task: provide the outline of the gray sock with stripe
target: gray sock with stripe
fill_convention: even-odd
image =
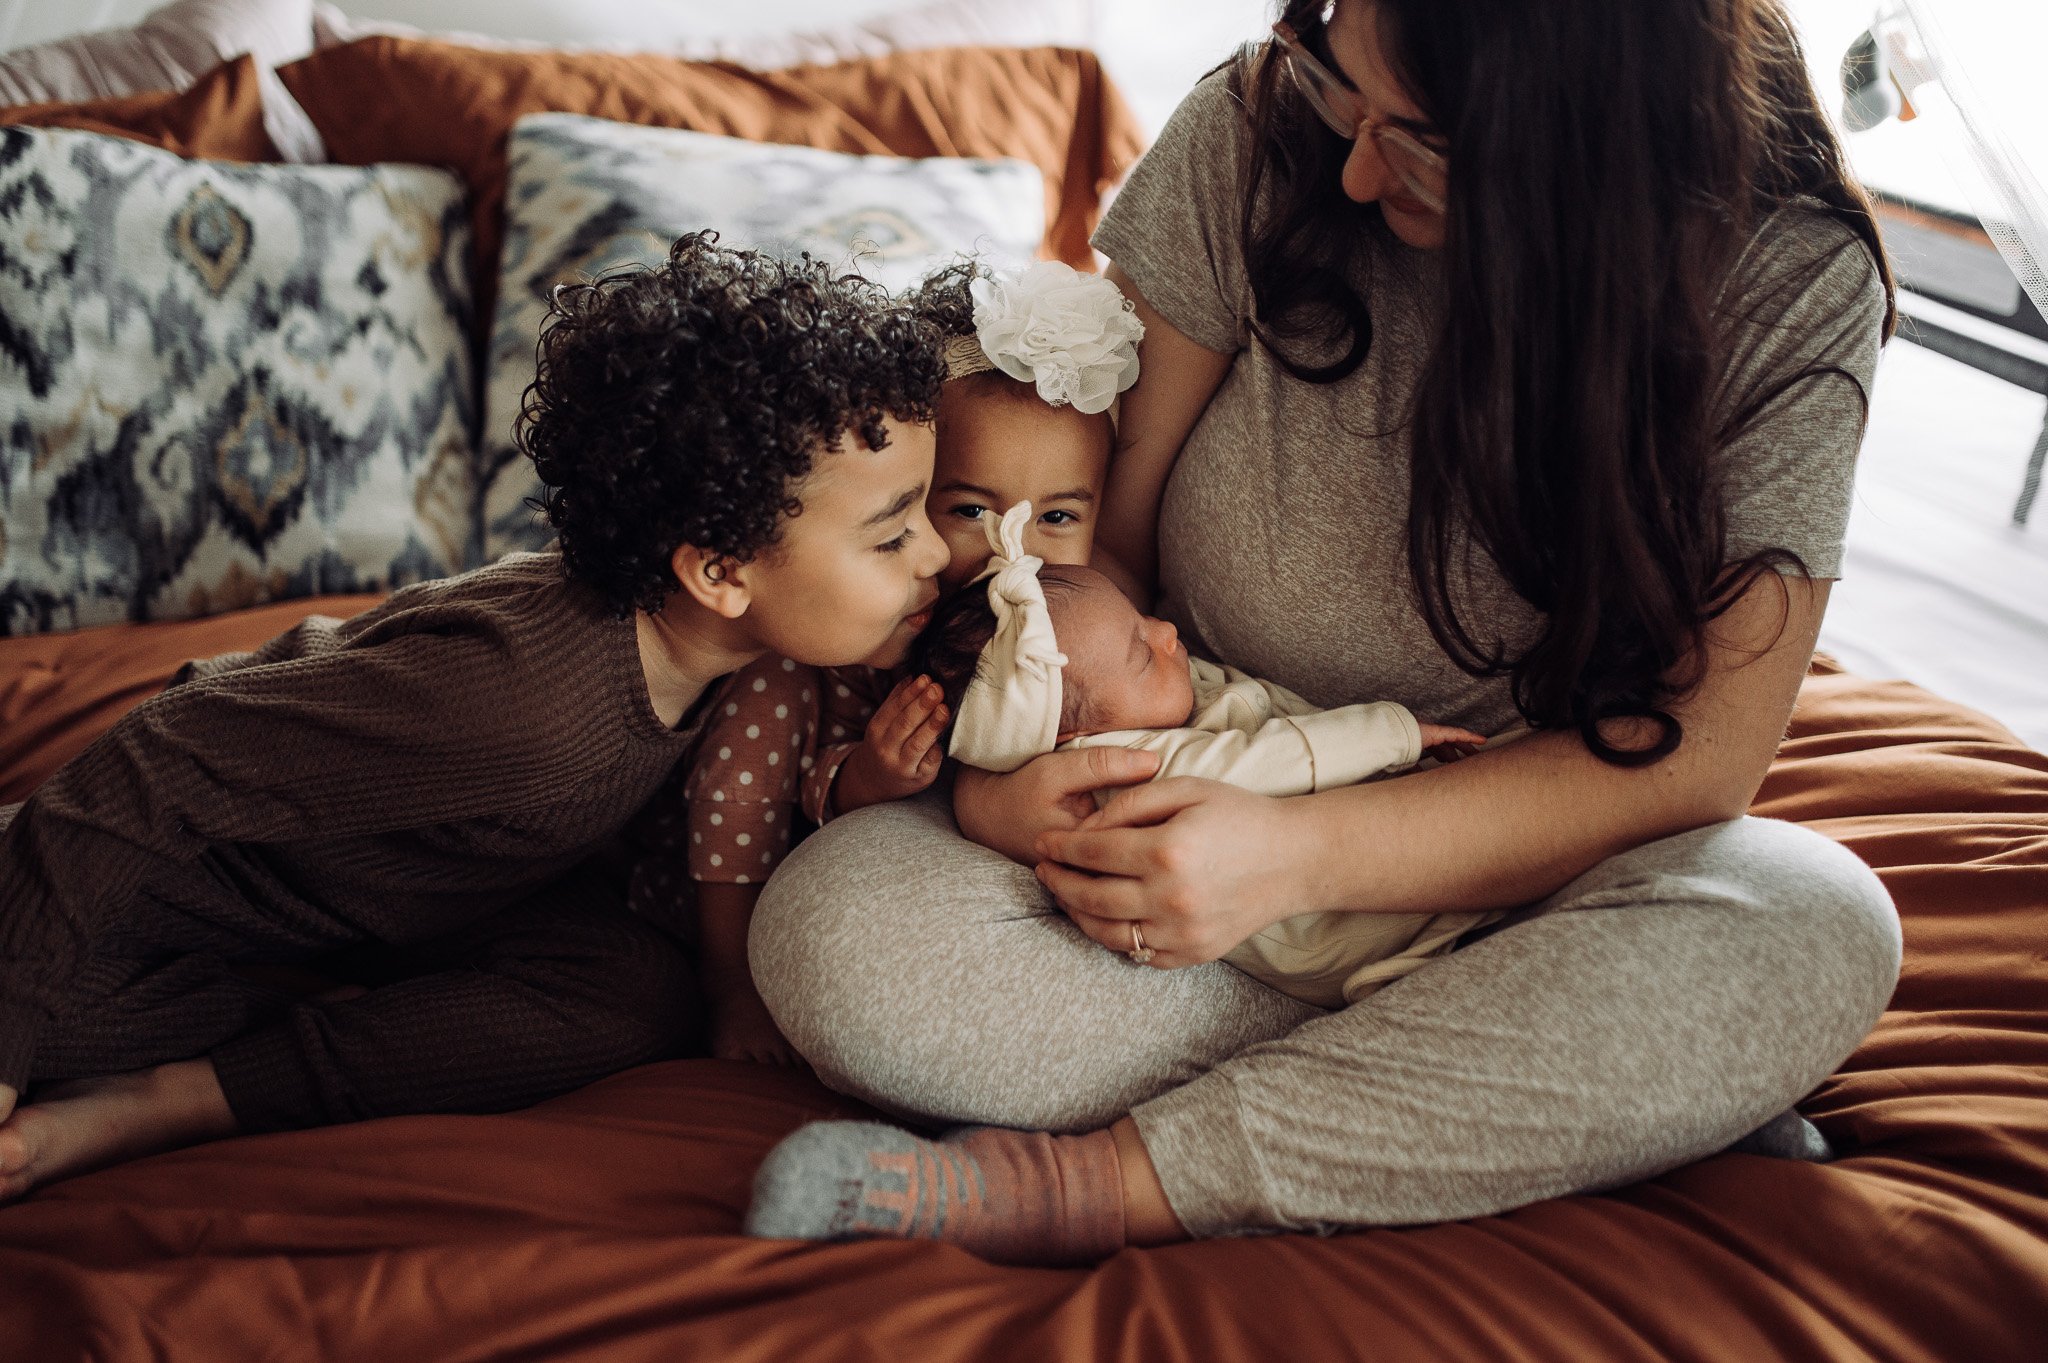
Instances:
[[[1113,1137],[1106,1131],[1075,1137],[997,1128],[962,1128],[935,1142],[878,1122],[818,1122],[800,1129],[771,1151],[758,1173],[745,1231],[760,1237],[820,1240],[920,1238],[950,1241],[994,1262],[1044,1265],[1092,1263],[1124,1247],[1121,1171]]]

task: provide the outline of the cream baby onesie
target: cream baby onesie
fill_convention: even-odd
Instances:
[[[1195,708],[1188,727],[1114,731],[1075,737],[1059,747],[1120,746],[1155,752],[1163,759],[1155,780],[1181,775],[1214,779],[1267,796],[1288,797],[1346,786],[1412,766],[1422,758],[1420,726],[1404,706],[1385,701],[1321,711],[1284,688],[1233,669],[1190,658]],[[1461,934],[1499,917],[1496,913],[1401,914],[1326,912],[1288,918],[1251,937],[1223,958],[1229,964],[1293,997],[1326,1008],[1340,1008],[1360,999],[1449,948]],[[1115,790],[1098,791],[1098,803],[1106,803]]]

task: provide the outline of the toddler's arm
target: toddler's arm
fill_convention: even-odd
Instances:
[[[631,892],[636,909],[660,922],[693,884],[698,927],[699,973],[709,1006],[712,1052],[717,1058],[798,1064],[751,983],[746,936],[761,886],[787,854],[798,809],[802,758],[814,746],[821,680],[816,669],[769,656],[735,673],[712,702],[714,711],[682,786],[643,817],[641,837],[646,853],[634,872]]]
[[[861,743],[867,724],[890,689],[889,674],[875,669],[856,667],[829,669],[821,676],[821,712],[817,750],[813,759],[807,759],[802,790],[803,813],[813,823],[821,826],[842,812],[835,806],[834,791],[842,766]]]
[[[711,1053],[714,1058],[794,1066],[804,1063],[784,1037],[760,998],[751,976],[747,947],[752,913],[762,885],[704,881],[697,884],[699,971],[711,1024]]]

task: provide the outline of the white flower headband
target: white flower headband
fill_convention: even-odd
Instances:
[[[1054,407],[1070,404],[1087,415],[1103,412],[1138,380],[1139,364],[1136,345],[1145,332],[1131,305],[1114,283],[1099,275],[1082,273],[1061,262],[1040,261],[1023,270],[978,276],[969,285],[976,335],[952,338],[947,347],[948,379],[996,369],[1013,378],[1034,383],[1041,398]]]
[[[1034,515],[1030,501],[1013,505],[999,523],[983,520],[994,554],[983,575],[997,626],[961,699],[948,752],[966,765],[997,773],[1012,772],[1036,755],[1052,751],[1057,745],[1066,656],[1058,649],[1038,573],[1044,561],[1023,552],[1023,536]]]

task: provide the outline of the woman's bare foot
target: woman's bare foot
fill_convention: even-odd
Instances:
[[[234,1134],[237,1128],[210,1061],[198,1058],[131,1073],[50,1085],[0,1123],[0,1202],[14,1199],[47,1182],[124,1161]]]

